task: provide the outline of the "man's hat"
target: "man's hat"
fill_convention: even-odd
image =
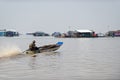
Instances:
[[[33,44],[34,43],[37,41],[33,40]]]

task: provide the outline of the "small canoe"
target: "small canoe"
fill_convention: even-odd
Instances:
[[[38,47],[38,49],[33,51],[29,50],[29,49],[24,52],[27,54],[33,54],[45,52],[49,52],[58,50],[63,44],[63,42],[58,42],[55,44],[51,44]]]

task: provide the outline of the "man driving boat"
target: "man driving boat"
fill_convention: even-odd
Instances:
[[[35,41],[34,39],[31,44],[29,46],[29,50],[33,51],[38,50],[38,46],[37,48],[35,43],[37,42]]]

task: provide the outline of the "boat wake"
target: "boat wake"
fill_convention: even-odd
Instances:
[[[10,57],[20,54],[21,51],[19,47],[14,45],[6,45],[8,46],[4,46],[0,47],[0,58],[6,57]]]

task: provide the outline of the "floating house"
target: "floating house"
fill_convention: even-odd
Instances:
[[[0,30],[0,36],[5,36],[5,34],[6,30],[4,29],[2,30]]]
[[[114,36],[119,37],[120,37],[120,30],[118,30],[114,32]]]
[[[51,36],[47,33],[38,31],[39,32],[35,32],[34,31],[33,36]]]
[[[76,31],[75,35],[76,33],[76,37],[97,37],[97,34],[92,30],[76,30],[75,33]]]
[[[97,36],[100,37],[105,37],[106,35],[102,33],[97,33]]]
[[[26,33],[26,35],[33,35],[33,33]]]
[[[0,36],[4,36],[8,37],[19,36],[19,33],[17,31],[13,30],[9,30],[3,29],[4,30],[0,30]]]
[[[77,35],[76,31],[68,31],[66,35],[64,36],[69,37],[77,37]]]
[[[51,36],[57,37],[61,37],[62,34],[59,32],[55,32],[51,34],[53,35]]]
[[[108,31],[106,34],[106,36],[119,37],[120,37],[120,30],[115,30],[117,31]]]
[[[77,30],[73,31],[69,31],[66,33],[62,33],[62,34],[58,32],[53,33],[52,35],[56,37],[69,38],[76,38],[89,37],[97,37],[97,35],[94,31],[90,30]]]

